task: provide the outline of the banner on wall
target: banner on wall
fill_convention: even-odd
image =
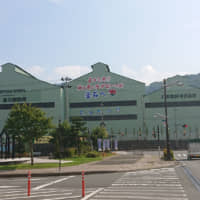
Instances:
[[[117,150],[118,150],[118,140],[116,138],[114,141],[114,149]]]
[[[101,144],[102,143],[102,139],[97,139],[98,149],[98,151],[102,151]]]
[[[110,150],[110,140],[108,139],[106,139],[106,150]]]

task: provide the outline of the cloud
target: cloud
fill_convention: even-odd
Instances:
[[[173,76],[173,74],[166,72],[160,72],[155,69],[152,65],[147,65],[142,67],[137,71],[132,70],[132,68],[126,65],[123,65],[121,69],[122,75],[126,76],[145,83],[148,85],[149,84],[156,81],[162,81],[164,77],[165,78],[168,77]]]
[[[90,67],[82,66],[63,66],[59,67],[56,67],[54,70],[54,71],[56,75],[57,76],[61,78],[61,77],[65,77],[65,76],[69,77],[73,79],[81,76],[85,74],[90,72],[91,71]]]
[[[90,72],[91,72],[91,68],[87,66],[69,65],[70,66],[66,65],[67,66],[60,66],[56,67],[52,70],[48,70],[40,66],[34,66],[27,68],[27,71],[33,75],[41,80],[43,80],[52,83],[60,83],[61,81],[61,77],[68,77],[74,79],[84,75]],[[123,64],[118,74],[119,74],[145,83],[148,85],[153,82],[160,81],[161,81],[165,78],[171,77],[177,75],[177,74],[181,75],[190,74],[186,72],[175,72],[171,73],[167,72],[161,72],[156,70],[156,68],[151,65],[146,65],[138,69],[137,71],[133,70],[133,67],[128,66]]]
[[[61,77],[69,77],[73,79],[77,78],[90,72],[91,72],[91,68],[90,67],[82,66],[63,66],[55,67],[54,69],[50,70],[48,70],[42,67],[37,65],[38,66],[27,67],[26,70],[28,72],[37,78],[41,80],[46,81],[52,83],[57,83],[61,82]]]
[[[30,73],[35,76],[37,77],[41,77],[43,74],[45,70],[45,69],[40,66],[33,66],[29,68],[28,69],[29,73]]]

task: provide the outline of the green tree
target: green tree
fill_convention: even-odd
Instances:
[[[9,135],[11,135],[15,137],[16,138],[20,139],[24,142],[28,144],[31,158],[31,165],[35,164],[34,163],[33,158],[33,148],[34,140],[38,139],[49,132],[50,128],[52,128],[51,118],[46,118],[45,113],[38,108],[34,107],[29,104],[28,105],[24,103],[25,104],[16,104],[12,107],[5,125],[5,129]]]
[[[56,155],[58,155],[60,159],[61,157],[61,152],[64,152],[67,147],[71,147],[72,146],[71,141],[71,129],[70,125],[68,121],[65,121],[62,123],[59,122],[58,127],[55,127],[50,134],[53,137],[50,139],[50,143],[54,144],[56,148]]]
[[[76,147],[79,155],[80,155],[81,151],[81,143],[82,145],[85,141],[87,137],[88,139],[88,131],[86,125],[85,127],[86,123],[81,117],[72,117],[71,122],[71,138],[72,146]]]
[[[91,138],[93,145],[94,149],[98,150],[96,149],[98,149],[97,143],[97,139],[99,138],[104,139],[108,137],[108,133],[105,127],[98,127],[100,126],[97,127],[93,129],[91,134]]]

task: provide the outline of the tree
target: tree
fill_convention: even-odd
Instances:
[[[71,142],[73,143],[72,145],[77,148],[78,153],[80,156],[81,151],[80,146],[81,148],[81,142],[82,144],[87,137],[88,139],[88,131],[86,125],[85,127],[86,122],[80,117],[72,117],[71,122],[71,135],[72,133]]]
[[[16,104],[12,107],[5,125],[5,129],[9,135],[11,135],[21,140],[29,145],[29,150],[31,158],[31,165],[33,165],[33,148],[34,140],[36,140],[43,136],[43,135],[47,134],[52,127],[51,118],[46,118],[45,113],[38,108],[31,106],[31,104],[27,104],[23,103],[25,104]]]
[[[52,132],[49,134],[53,137],[50,140],[51,143],[55,145],[56,149],[56,153],[61,159],[61,150],[63,153],[66,147],[71,147],[71,128],[69,123],[67,122],[69,121],[65,121],[62,123],[59,122],[58,127],[54,128]]]
[[[98,150],[96,149],[98,149],[97,143],[97,139],[99,138],[103,139],[108,137],[108,133],[105,127],[99,127],[99,126],[95,128],[92,130],[91,138],[93,145],[94,149]]]

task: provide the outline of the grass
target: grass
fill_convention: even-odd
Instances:
[[[58,159],[58,163],[36,163],[32,166],[31,164],[18,164],[4,165],[0,165],[0,171],[3,170],[8,170],[25,169],[39,169],[50,168],[54,168],[58,167],[59,164],[59,160]],[[74,162],[67,163],[63,163],[62,162],[61,167],[73,166],[82,164],[91,162],[98,161],[102,160],[104,156],[106,157],[114,155],[111,153],[107,153],[105,154],[100,154],[100,156],[98,157],[92,158],[88,158],[84,156],[82,156],[78,157],[78,156],[71,158],[61,159],[63,160],[67,160],[72,161]]]

